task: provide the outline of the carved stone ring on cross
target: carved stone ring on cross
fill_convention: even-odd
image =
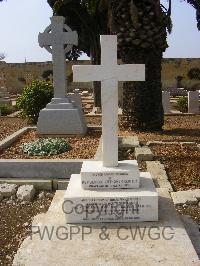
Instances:
[[[44,33],[48,34],[50,33],[52,29],[52,25],[49,25],[44,31],[43,33],[39,33],[39,34],[38,38],[39,42],[41,48],[45,48],[48,52],[52,54],[52,50],[51,45],[42,45],[43,35]],[[73,45],[74,44],[67,44],[64,50],[65,53],[69,52],[72,49]],[[65,25],[64,24],[63,29],[67,31],[65,32],[72,32],[72,30],[69,26]]]

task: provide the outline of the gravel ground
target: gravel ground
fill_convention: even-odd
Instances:
[[[176,208],[179,214],[184,215],[188,215],[192,217],[193,221],[195,221],[199,226],[199,231],[200,229],[200,206],[194,206],[190,205],[189,207],[188,205],[184,207],[178,207]]]
[[[0,159],[58,159],[56,158],[63,159],[73,159],[77,158],[82,159],[89,159],[93,158],[95,154],[99,144],[99,140],[101,135],[101,133],[96,131],[88,132],[88,134],[84,137],[77,137],[65,138],[65,139],[72,149],[67,152],[63,153],[59,155],[43,156],[30,156],[26,154],[24,154],[22,147],[21,147],[23,143],[25,143],[33,141],[37,139],[36,132],[35,130],[31,130],[27,133],[26,133],[21,137],[10,147],[0,152]]]
[[[155,160],[161,161],[164,165],[170,182],[174,190],[177,191],[193,189],[200,189],[200,151],[196,145],[168,145],[162,144],[164,145],[152,145],[151,149],[155,155]],[[191,216],[194,221],[200,226],[200,206],[185,205],[187,206],[181,206],[176,208],[180,215],[187,215]]]
[[[0,141],[6,137],[12,134],[18,130],[26,126],[27,126],[27,121],[20,118],[14,118],[0,117]]]
[[[155,156],[155,160],[159,160],[164,164],[167,174],[172,185],[174,190],[176,191],[194,189],[200,189],[200,151],[196,145],[168,145],[162,144],[164,145],[155,145],[151,146],[151,150],[152,150]]]
[[[189,116],[185,115],[180,115],[176,116],[165,116],[165,123],[162,132],[156,132],[154,133],[150,132],[134,131],[128,130],[122,126],[123,118],[119,117],[119,124],[120,130],[119,135],[136,135],[138,136],[140,141],[151,141],[155,140],[162,141],[195,141],[200,143],[200,115]],[[101,125],[101,117],[87,117],[87,122],[94,125]]]
[[[13,265],[12,263],[14,256],[24,239],[28,236],[31,223],[34,216],[40,213],[45,213],[48,209],[51,203],[52,199],[48,198],[43,199],[35,199],[33,202],[24,204],[19,202],[8,203],[4,202],[0,202],[0,261],[0,265],[5,266]]]

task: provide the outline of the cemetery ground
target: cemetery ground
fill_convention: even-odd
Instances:
[[[138,136],[141,146],[149,145],[154,155],[154,161],[160,161],[164,166],[167,173],[168,179],[174,191],[184,191],[192,189],[200,189],[200,149],[198,145],[200,144],[200,115],[171,115],[165,117],[165,122],[164,131],[155,133],[134,131],[129,130],[123,126],[119,117],[120,125],[119,135],[128,136]],[[36,196],[33,202],[24,204],[16,201],[11,202],[3,200],[0,204],[0,228],[2,228],[0,235],[0,265],[11,265],[13,257],[23,240],[29,233],[29,228],[34,216],[40,213],[46,212],[51,202],[51,198],[40,199]],[[72,147],[70,151],[66,153],[52,157],[50,158],[93,158],[98,147],[101,131],[92,131],[83,138],[69,138],[67,139]],[[28,156],[24,155],[20,147],[22,143],[33,140],[37,137],[34,130],[30,130],[19,138],[12,146],[0,152],[0,159],[23,158],[28,158]],[[27,121],[19,118],[6,118],[0,118],[0,141],[20,129],[27,125]],[[185,205],[175,207],[180,214],[191,216],[196,223],[200,226],[200,209],[198,205],[183,204]],[[135,159],[134,149],[124,149],[119,151],[119,156],[120,160],[129,159]],[[101,116],[86,116],[87,124],[97,126],[101,125]],[[145,160],[138,163],[141,171],[145,171],[147,167]],[[162,141],[165,143],[154,143],[154,141]]]
[[[47,194],[47,196],[39,199],[37,195],[32,202],[22,202],[14,200],[9,202],[3,201],[0,204],[0,229],[1,227],[0,234],[0,265],[4,266],[5,265],[12,265],[12,261],[17,250],[23,241],[29,233],[31,223],[34,216],[38,214],[43,213],[47,211],[52,201],[53,193],[49,193],[49,198]]]
[[[19,118],[18,118],[0,117],[0,141],[4,139],[6,137],[12,134],[18,130],[26,126],[27,126],[27,121],[23,119]]]

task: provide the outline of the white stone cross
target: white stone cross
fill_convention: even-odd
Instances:
[[[51,24],[45,29],[44,33],[39,33],[38,40],[40,47],[45,48],[48,52],[52,53],[53,67],[53,72],[54,94],[54,98],[66,98],[66,61],[65,54],[72,49],[73,45],[78,45],[78,36],[76,31],[72,31],[71,28],[64,24],[64,17],[58,16],[53,16],[51,19]]]
[[[73,66],[73,75],[74,81],[78,82],[101,81],[102,109],[102,146],[103,162],[103,166],[108,167],[114,167],[118,166],[118,81],[145,81],[145,65],[139,64],[130,64],[118,65],[117,60],[117,36],[115,35],[101,36],[101,65]]]

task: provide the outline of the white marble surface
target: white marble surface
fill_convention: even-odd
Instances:
[[[118,165],[118,138],[117,134],[118,128],[118,81],[145,81],[145,65],[140,64],[120,65],[117,64],[117,35],[102,35],[101,38],[101,65],[73,66],[73,78],[75,82],[102,81],[102,88],[101,92],[102,98],[102,133],[103,139],[102,143],[103,147],[102,154],[103,152],[103,165],[109,167],[114,167]]]
[[[138,165],[136,160],[129,160],[125,161],[120,161],[117,167],[104,167],[102,161],[84,161],[82,166],[81,173],[81,181],[83,189],[91,189],[89,190],[96,189],[101,190],[116,189],[120,189],[127,188],[125,189],[134,188],[138,188],[140,184],[140,175]]]
[[[12,265],[17,266],[21,265],[26,266],[50,266],[54,265],[71,266],[150,266],[195,266],[199,265],[199,260],[192,243],[182,222],[174,207],[174,205],[169,194],[166,189],[158,189],[159,195],[159,203],[160,213],[158,222],[101,224],[83,225],[76,225],[66,224],[64,214],[62,208],[64,195],[64,191],[57,190],[50,207],[47,213],[38,215],[34,218],[32,225],[33,233],[28,236],[21,245],[16,254]],[[198,232],[196,232],[195,238],[198,238]],[[42,242],[40,236],[43,235]]]
[[[168,114],[166,113],[171,113],[170,98],[170,93],[166,91],[162,91],[162,101],[164,112],[164,113]]]
[[[94,191],[88,190],[84,190],[81,186],[81,175],[72,175],[64,199],[63,209],[65,213],[67,223],[88,223],[119,222],[130,222],[153,221],[158,221],[158,194],[153,183],[150,173],[141,173],[141,184],[140,188],[114,191],[113,190],[107,191],[102,191],[98,190]]]
[[[188,113],[199,113],[199,92],[197,91],[192,91],[188,92]]]

